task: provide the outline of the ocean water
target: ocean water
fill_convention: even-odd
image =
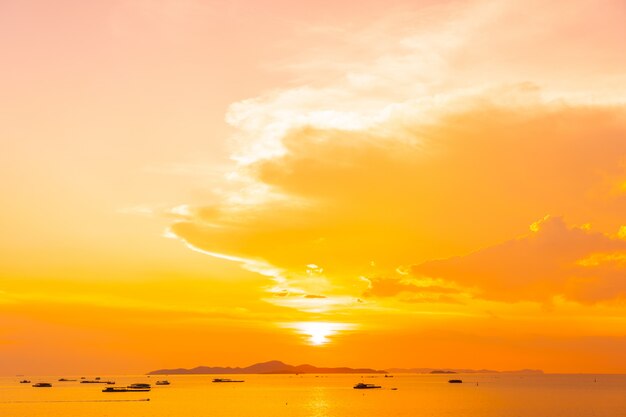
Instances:
[[[102,380],[115,380],[117,387],[142,382],[151,383],[167,378],[172,384],[168,386],[154,386],[150,392],[106,393],[100,391],[109,385],[57,381],[58,377],[25,377],[33,382],[51,382],[53,388],[34,388],[29,384],[19,384],[20,377],[0,377],[0,416],[5,417],[233,417],[285,417],[289,416],[328,417],[405,417],[619,417],[626,416],[626,375],[548,375],[538,376],[494,374],[420,375],[397,374],[393,377],[352,375],[224,375],[228,378],[244,379],[245,383],[211,383],[216,375],[181,376],[102,376]],[[374,390],[356,390],[351,387],[358,382],[374,383],[384,388]],[[463,379],[463,384],[447,384],[450,377]]]

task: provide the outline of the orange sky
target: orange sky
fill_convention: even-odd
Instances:
[[[0,3],[0,192],[0,374],[143,373],[153,369],[207,365],[244,365],[271,359],[328,366],[391,367],[540,368],[550,372],[626,372],[626,46],[626,6],[623,1],[368,1],[358,3],[330,1],[114,1],[104,2],[23,0]]]

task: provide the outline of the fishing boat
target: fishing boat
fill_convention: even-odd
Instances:
[[[60,382],[69,382],[78,381],[75,379],[71,379],[61,378],[57,380]]]
[[[225,378],[216,378],[211,382],[217,383],[240,382],[246,382],[243,380],[236,380]]]
[[[158,381],[157,380],[156,385],[170,385],[170,382],[166,380],[160,380],[162,381]]]
[[[101,391],[107,393],[128,392],[149,392],[151,388],[139,388],[119,387],[108,387],[104,389]]]
[[[464,382],[460,379],[451,379],[447,382],[450,383],[461,383]]]
[[[150,389],[151,387],[151,385],[146,383],[136,383],[128,386],[125,388],[134,389]]]
[[[23,384],[29,383],[32,381],[28,380],[21,380],[20,383]]]
[[[380,388],[382,387],[374,384],[358,383],[352,388],[357,389],[375,389]]]
[[[43,382],[41,383],[37,383],[32,385],[32,387],[52,387],[52,384]]]
[[[101,384],[114,385],[115,383],[114,381],[110,381],[94,380],[83,380],[79,382],[82,384]]]

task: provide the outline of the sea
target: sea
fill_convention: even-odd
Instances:
[[[122,376],[100,375],[101,379],[115,381],[116,385],[80,384],[80,376],[62,376],[79,381],[58,382],[61,377],[0,377],[0,417],[262,417],[504,417],[626,417],[626,375],[561,375],[471,374],[437,375],[396,374],[391,377],[379,375],[336,374],[307,375],[216,375]],[[133,383],[149,383],[153,385],[150,392],[103,393],[102,389],[111,386],[125,386]],[[352,387],[359,382],[380,385],[380,389],[357,390]],[[219,377],[245,380],[241,383],[212,383],[213,378]],[[52,388],[35,388],[30,385],[39,382],[50,382]],[[155,381],[168,379],[171,385],[155,386]],[[447,383],[450,378],[463,380],[461,384]],[[29,379],[32,384],[19,384],[23,378]]]

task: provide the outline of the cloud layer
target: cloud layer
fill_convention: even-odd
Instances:
[[[326,290],[355,290],[359,276],[374,274],[376,268],[391,271],[402,265],[419,264],[412,270],[429,276],[442,277],[482,291],[502,299],[543,299],[560,294],[587,301],[609,298],[620,293],[621,285],[613,285],[608,271],[603,275],[604,289],[583,296],[584,286],[571,285],[567,288],[550,284],[562,281],[564,274],[571,273],[572,264],[596,253],[619,249],[622,241],[566,227],[561,220],[546,220],[527,246],[517,243],[492,246],[519,235],[529,224],[548,213],[562,214],[574,224],[590,223],[606,233],[616,233],[625,221],[626,197],[622,186],[626,178],[624,159],[626,152],[626,110],[613,106],[577,106],[537,101],[524,88],[506,93],[519,96],[524,105],[504,106],[489,94],[462,99],[451,113],[439,109],[427,122],[393,118],[367,130],[347,130],[310,127],[294,129],[283,137],[284,152],[241,167],[248,180],[272,191],[265,200],[236,204],[227,201],[197,210],[171,227],[174,233],[192,245],[206,251],[243,259],[257,260],[278,267],[281,276],[308,282],[302,290],[316,294]],[[449,269],[429,259],[445,258],[494,246],[460,261],[448,261]],[[314,263],[323,269],[319,274],[307,274],[307,265]]]
[[[559,297],[585,303],[619,299],[623,295],[621,243],[615,236],[626,221],[626,108],[620,100],[626,61],[616,52],[624,34],[618,18],[626,13],[622,6],[608,2],[603,9],[583,0],[572,3],[546,5],[538,15],[514,2],[451,4],[423,7],[400,13],[359,28],[313,28],[298,40],[323,41],[327,48],[303,48],[299,56],[281,65],[299,83],[232,104],[226,119],[238,129],[234,159],[237,165],[209,205],[191,208],[170,227],[173,234],[200,251],[240,262],[274,279],[267,289],[272,303],[314,311],[375,308],[390,298],[407,304],[470,304],[476,299],[543,302]],[[535,233],[519,238],[531,223],[549,214],[554,215],[538,225]],[[593,42],[570,28],[593,26]]]

